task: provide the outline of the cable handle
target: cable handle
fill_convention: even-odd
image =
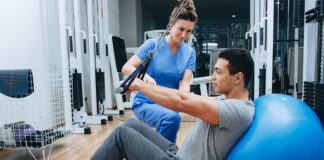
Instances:
[[[115,93],[124,94],[128,89],[132,83],[135,79],[136,78],[138,78],[143,79],[144,77],[149,63],[152,58],[152,57],[148,55],[145,59],[135,70],[131,75],[124,80],[120,86],[115,88]]]
[[[132,74],[124,80],[120,86],[115,88],[115,93],[124,94],[128,89],[131,84],[135,79],[138,74],[139,73],[143,66],[140,64]]]

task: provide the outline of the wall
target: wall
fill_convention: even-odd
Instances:
[[[0,17],[1,21],[0,30],[1,31],[0,35],[0,70],[15,69],[32,69],[34,81],[34,93],[27,97],[23,98],[9,98],[0,93],[0,111],[1,123],[10,123],[8,122],[23,120],[27,123],[29,123],[37,129],[45,129],[51,127],[53,121],[52,117],[53,103],[50,99],[54,89],[49,85],[53,85],[52,80],[48,77],[53,75],[52,71],[55,69],[61,69],[60,54],[58,8],[58,1],[53,1],[31,0],[27,1],[23,0],[4,1],[0,3]]]
[[[124,38],[126,47],[137,47],[141,44],[141,40],[143,36],[141,32],[142,30],[142,13],[142,9],[141,0],[121,0],[119,4],[120,12],[120,29],[121,37],[123,37]]]
[[[0,28],[1,32],[0,43],[1,41],[0,50],[1,50],[0,67],[2,69],[11,69],[34,68],[39,68],[43,67],[44,63],[45,54],[41,54],[43,50],[43,44],[41,30],[42,32],[42,27],[40,13],[40,5],[36,0],[28,2],[21,0],[19,1],[6,1],[6,3],[1,3],[0,8],[0,15],[1,23]],[[35,57],[27,60],[26,57]],[[14,11],[21,11],[19,12],[12,12]]]
[[[87,18],[88,20],[87,9],[87,0],[80,0],[80,17],[82,17],[80,21],[81,25],[81,27],[80,29],[86,33],[87,51],[87,53],[86,54],[82,54],[83,73],[84,81],[83,80],[84,87],[84,97],[86,97],[87,101],[85,101],[85,105],[83,106],[87,106],[90,112],[91,110],[91,94],[90,74],[90,66],[89,47],[89,36],[87,36],[88,30],[88,23]]]
[[[136,32],[137,34],[137,46],[140,46],[142,44],[144,37],[142,29],[143,25],[142,27],[142,5],[141,0],[136,0],[136,18],[137,24],[136,22],[137,28]]]
[[[142,5],[142,34],[144,38],[144,32],[151,30],[157,30],[166,29],[168,21],[168,19],[164,19],[162,20],[155,16],[151,14],[151,11],[147,9],[148,8],[144,5]]]
[[[109,34],[120,35],[120,3],[124,1],[124,0],[121,1],[117,0],[108,0],[108,24],[109,24],[108,28]]]

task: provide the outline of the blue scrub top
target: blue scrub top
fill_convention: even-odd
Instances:
[[[185,43],[183,41],[181,44],[176,55],[174,56],[171,51],[165,39],[163,41],[156,50],[156,57],[152,58],[147,69],[146,74],[150,75],[154,79],[158,85],[170,88],[177,89],[179,88],[179,85],[182,78],[186,69],[188,69],[194,72],[195,71],[196,53],[194,49]],[[148,40],[143,44],[142,44],[140,48],[136,50],[135,55],[139,57],[143,61],[146,57],[150,50],[153,50],[159,38],[153,38]],[[139,92],[138,92],[134,99],[133,107],[140,102],[156,103],[151,100]]]

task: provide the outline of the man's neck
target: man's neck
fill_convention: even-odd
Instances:
[[[247,89],[243,88],[245,89],[235,89],[228,93],[225,93],[226,100],[227,99],[234,99],[245,100],[249,100],[248,96],[248,92]]]

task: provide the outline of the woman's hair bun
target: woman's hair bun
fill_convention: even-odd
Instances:
[[[188,10],[192,10],[195,11],[196,10],[194,4],[193,0],[181,0],[178,5],[179,8],[183,2],[184,1],[186,1],[186,3],[184,7],[184,8]]]
[[[193,0],[181,0],[178,5],[174,8],[169,19],[172,20],[176,14],[177,11],[183,3],[185,3],[184,7],[180,12],[180,13],[177,18],[178,19],[188,20],[192,22],[197,22],[198,18],[197,14],[196,13],[196,8],[195,8]]]

